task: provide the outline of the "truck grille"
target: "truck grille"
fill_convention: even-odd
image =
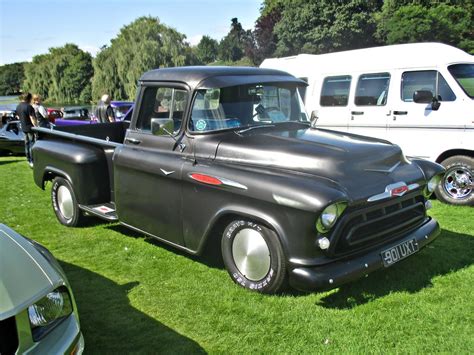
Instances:
[[[15,318],[11,317],[0,321],[0,354],[14,354],[17,350],[19,345],[17,332]]]
[[[334,255],[341,255],[351,253],[361,249],[390,241],[400,237],[421,225],[426,218],[426,211],[424,203],[424,197],[421,195],[410,195],[397,198],[383,203],[379,203],[373,206],[352,210],[347,212],[340,222],[332,237],[334,247],[333,252]]]

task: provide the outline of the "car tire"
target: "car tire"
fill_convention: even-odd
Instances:
[[[61,224],[71,227],[80,226],[84,220],[84,216],[81,210],[79,209],[76,197],[72,186],[69,181],[61,177],[56,177],[53,181],[51,193],[52,206],[57,218]]]
[[[287,272],[286,261],[283,249],[276,233],[272,230],[264,226],[249,220],[233,220],[226,228],[223,234],[221,242],[222,257],[226,268],[233,281],[239,285],[245,288],[263,293],[271,294],[280,292],[286,287],[287,279]]]
[[[468,206],[474,206],[474,188],[468,186],[473,184],[474,160],[472,157],[458,155],[448,158],[441,163],[446,168],[446,173],[435,191],[436,197],[442,202],[455,205]]]

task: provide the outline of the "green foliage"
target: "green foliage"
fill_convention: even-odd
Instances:
[[[192,54],[189,50],[189,46],[185,41],[185,36],[173,29],[161,23],[157,17],[141,17],[128,25],[123,27],[117,37],[111,40],[111,46],[103,49],[98,55],[94,62],[95,74],[92,87],[93,99],[97,100],[103,93],[108,93],[115,99],[119,100],[128,99],[133,100],[136,94],[137,82],[143,73],[149,70],[161,67],[182,66],[193,60]]]
[[[57,223],[50,201],[50,183],[44,192],[32,182],[30,168],[23,157],[0,157],[0,175],[7,181],[0,191],[0,221],[20,233],[41,243],[51,251],[62,265],[72,286],[86,343],[86,352],[100,354],[117,353],[238,354],[321,354],[430,354],[434,353],[469,354],[474,347],[474,317],[472,295],[474,280],[474,221],[471,207],[446,206],[434,200],[429,214],[439,221],[442,231],[438,239],[416,254],[386,269],[334,290],[306,294],[295,292],[283,295],[269,296],[247,291],[235,285],[222,265],[210,257],[189,256],[165,244],[127,229],[117,223],[108,223],[89,217],[89,224],[81,228],[69,228]],[[219,240],[214,244],[219,249]]]
[[[40,55],[35,56],[32,62],[25,65],[25,80],[23,84],[24,90],[27,91],[40,94],[45,99],[56,102],[67,103],[77,103],[81,98],[86,98],[90,97],[90,84],[93,73],[92,60],[90,54],[81,50],[74,44],[67,44],[62,47],[50,48],[48,54]]]
[[[198,44],[196,48],[196,56],[200,62],[206,64],[214,62],[217,59],[218,43],[216,40],[208,36],[203,36]]]
[[[24,63],[14,63],[0,66],[0,96],[20,93],[21,85],[24,79]]]
[[[426,2],[405,1],[405,3],[398,3],[393,1],[389,1],[384,4],[381,12],[376,15],[378,23],[376,36],[385,43],[390,44],[433,41],[440,42],[456,46],[469,52],[474,53],[474,17],[473,19],[474,6],[472,2],[464,4],[456,5],[456,2],[444,2],[433,4]]]
[[[231,28],[228,34],[220,41],[218,51],[218,58],[223,61],[227,61],[231,62],[240,60],[244,55],[244,46],[245,32],[237,18],[231,18]]]
[[[275,27],[275,33],[278,37],[276,55],[291,55],[301,53],[323,53],[367,47],[375,45],[374,34],[377,27],[372,13],[381,6],[381,0],[370,0],[366,1],[360,0],[342,1],[320,0],[292,0],[287,2],[282,13],[282,18]]]

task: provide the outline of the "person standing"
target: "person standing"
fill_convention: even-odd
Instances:
[[[32,97],[32,106],[35,112],[35,115],[38,121],[38,125],[39,127],[48,128],[51,126],[50,125],[47,111],[41,103],[41,96],[35,93]]]
[[[101,123],[115,122],[115,117],[113,109],[110,104],[111,100],[110,96],[106,94],[104,94],[99,102],[97,107],[96,110],[96,116]]]
[[[31,151],[32,146],[34,143],[34,134],[31,128],[37,126],[37,122],[34,109],[31,105],[32,96],[31,93],[23,93],[20,97],[21,102],[18,105],[16,109],[16,113],[20,120],[21,124],[22,131],[24,132],[25,148],[25,154],[28,161],[30,167],[33,167],[33,161]]]

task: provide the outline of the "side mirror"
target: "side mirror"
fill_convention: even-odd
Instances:
[[[171,135],[174,130],[174,123],[173,119],[167,118],[152,118],[151,121],[151,133],[154,135]]]
[[[317,110],[313,110],[311,113],[310,120],[311,124],[311,127],[315,128],[314,127],[316,126],[317,121],[319,117],[318,116],[318,112]]]
[[[433,94],[431,91],[427,90],[418,90],[413,93],[413,102],[418,103],[429,103],[433,102]]]

